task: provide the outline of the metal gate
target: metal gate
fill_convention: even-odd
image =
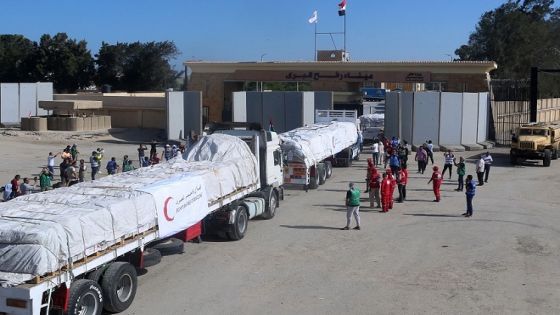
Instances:
[[[491,106],[490,138],[500,145],[510,145],[512,135],[520,126],[529,122],[530,116],[529,108],[530,84],[530,80],[492,80],[490,84]]]

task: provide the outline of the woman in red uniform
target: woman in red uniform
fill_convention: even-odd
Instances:
[[[431,178],[428,182],[428,185],[431,181],[433,184],[433,190],[435,197],[434,203],[435,202],[439,202],[441,198],[440,195],[440,188],[442,180],[442,176],[440,172],[438,171],[439,167],[435,166],[433,168],[433,173]]]
[[[387,173],[384,173],[383,176],[380,187],[381,195],[382,212],[388,212],[390,208],[390,204],[392,200],[392,182]]]
[[[381,208],[380,191],[381,176],[380,175],[375,167],[373,167],[369,176],[369,193],[370,207],[373,208],[374,206],[374,200],[377,205],[377,208]]]

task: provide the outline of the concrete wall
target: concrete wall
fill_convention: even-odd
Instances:
[[[414,102],[414,93],[410,92],[405,92],[400,94],[399,102],[401,107],[399,107],[400,111],[401,122],[400,129],[400,137],[404,140],[409,141],[407,142],[412,143],[413,133],[413,124]]]
[[[441,94],[441,101],[440,120],[439,124],[440,128],[439,133],[439,144],[448,145],[455,145],[461,143],[462,125],[462,104],[463,98],[462,93],[455,93],[445,92]]]
[[[440,101],[440,93],[432,92],[425,92],[423,93],[415,93],[414,100],[413,132],[412,144],[417,145],[421,145],[427,140],[432,140],[434,144],[439,144],[439,121],[440,113],[439,115]]]
[[[232,121],[237,122],[242,122],[247,121],[247,108],[246,103],[247,105],[246,95],[248,95],[244,92],[233,92],[233,104],[237,104],[237,106],[232,106]]]
[[[191,132],[193,132],[199,135],[202,134],[203,128],[204,128],[202,118],[202,96],[201,92],[195,91],[189,92],[176,92],[183,94],[184,118],[184,125],[185,135],[189,136]]]
[[[472,93],[463,93],[462,120],[462,130],[461,143],[466,145],[471,144],[477,144],[478,116],[478,94]]]
[[[399,103],[400,93],[391,93],[386,96],[385,113],[385,121],[384,132],[386,136],[390,137],[399,135]]]
[[[167,138],[175,140],[176,139],[182,139],[185,137],[184,122],[184,97],[183,93],[177,92],[169,92],[167,99]]]
[[[48,113],[38,107],[38,102],[42,100],[52,100],[53,91],[52,88],[52,83],[0,83],[0,123],[8,125],[16,125],[20,124],[21,118],[24,117],[43,115]]]
[[[489,106],[488,102],[489,98],[489,93],[479,93],[478,98],[478,122],[477,139],[477,143],[484,142],[488,139],[489,119],[488,120],[489,114]]]

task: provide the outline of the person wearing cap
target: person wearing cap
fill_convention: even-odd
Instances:
[[[440,194],[440,188],[442,180],[442,176],[439,170],[438,166],[434,166],[432,175],[429,181],[428,180],[428,184],[433,183],[433,191],[435,196],[435,200],[432,201],[436,202],[440,202],[441,197]]]
[[[491,156],[489,151],[487,151],[483,158],[484,160],[484,171],[485,175],[484,178],[484,182],[487,183],[491,166],[493,162],[492,156]]]
[[[355,187],[354,183],[350,182],[349,185],[349,189],[346,194],[346,200],[347,212],[346,216],[347,220],[346,226],[341,230],[349,230],[350,228],[351,218],[353,214],[356,221],[356,226],[353,228],[356,230],[361,230],[360,223],[359,209],[360,207],[360,190]]]

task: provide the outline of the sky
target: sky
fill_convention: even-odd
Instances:
[[[314,60],[314,25],[307,22],[314,10],[318,10],[317,32],[342,32],[344,19],[337,14],[339,0],[168,0],[153,1],[141,0],[107,0],[87,1],[65,0],[2,0],[0,8],[0,34],[20,34],[37,42],[42,34],[64,32],[73,38],[86,40],[91,51],[96,54],[103,41],[110,43],[123,42],[174,41],[181,53],[172,63],[179,69],[185,60],[228,61],[271,61]],[[449,60],[456,49],[467,42],[469,34],[473,32],[481,15],[501,5],[506,0],[347,0],[347,49],[353,61],[394,61]],[[342,48],[343,40],[339,34],[334,37],[335,45],[328,36],[320,35],[318,39],[318,49]]]

